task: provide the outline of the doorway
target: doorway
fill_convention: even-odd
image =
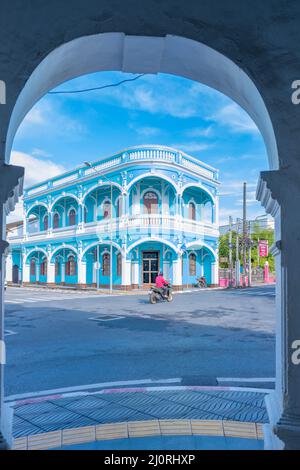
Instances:
[[[142,274],[143,284],[147,286],[151,284],[154,284],[159,271],[159,252],[157,251],[154,251],[150,252],[143,252]]]

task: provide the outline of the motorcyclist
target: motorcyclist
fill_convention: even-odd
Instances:
[[[168,289],[169,283],[164,279],[163,274],[161,271],[158,274],[158,275],[155,280],[155,284],[157,289],[159,289],[163,298],[167,298],[168,296]]]

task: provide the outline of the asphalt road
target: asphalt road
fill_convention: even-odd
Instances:
[[[211,290],[192,293],[176,294],[172,303],[149,304],[147,295],[118,295],[112,297],[86,293],[46,291],[30,289],[8,288],[6,294],[6,319],[5,323],[7,352],[7,365],[5,369],[6,395],[105,382],[152,379],[157,380],[180,378],[181,384],[214,385],[222,382],[221,378],[260,378],[262,384],[264,378],[275,377],[275,293],[273,285],[241,290]],[[255,386],[255,381],[246,383],[247,386]]]

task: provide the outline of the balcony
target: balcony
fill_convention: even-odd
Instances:
[[[69,238],[73,236],[88,235],[96,234],[102,236],[108,236],[112,233],[113,237],[117,236],[120,232],[127,230],[133,234],[137,231],[156,234],[161,230],[166,233],[175,231],[192,235],[201,238],[205,235],[215,237],[219,237],[219,230],[217,224],[214,224],[200,221],[196,221],[178,216],[147,214],[137,215],[123,216],[119,218],[105,219],[101,221],[95,221],[72,226],[68,226],[50,230],[31,233],[27,233],[26,237],[10,234],[9,241],[13,243],[26,241],[35,242],[41,242],[47,239],[58,239]]]

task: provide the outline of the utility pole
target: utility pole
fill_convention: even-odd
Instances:
[[[240,287],[240,269],[239,250],[239,222],[237,218],[236,220],[236,257],[235,270],[236,284],[236,288]]]
[[[247,261],[246,242],[247,237],[246,212],[246,182],[244,182],[243,185],[243,242],[242,247],[243,267],[243,284],[245,287],[246,283],[246,276],[247,272],[246,265]]]
[[[229,264],[229,286],[231,289],[232,285],[232,246],[232,218],[233,217],[229,216]]]

